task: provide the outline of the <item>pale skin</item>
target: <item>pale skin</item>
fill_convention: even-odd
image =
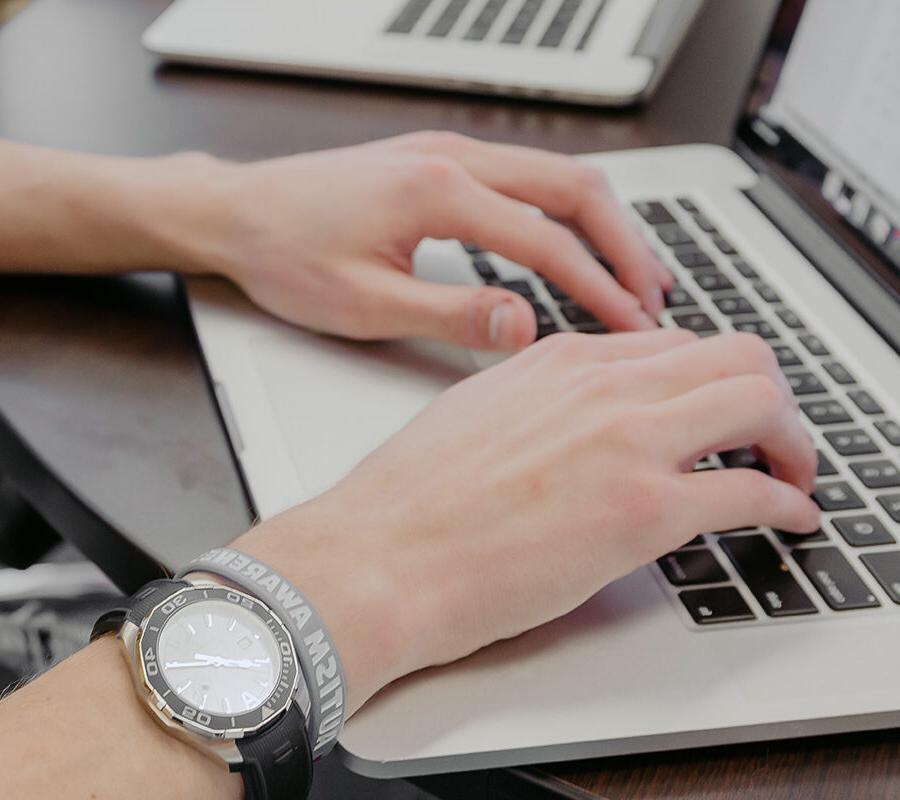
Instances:
[[[448,134],[418,134],[363,146],[249,165],[233,165],[195,154],[140,161],[71,155],[0,143],[0,270],[88,272],[148,269],[219,273],[234,280],[261,306],[293,323],[362,340],[420,335],[488,349],[519,350],[534,338],[534,317],[527,303],[503,290],[433,286],[409,276],[411,253],[423,236],[472,240],[533,268],[556,282],[618,332],[604,337],[558,334],[453,387],[325,495],[265,522],[236,540],[236,546],[275,566],[306,593],[325,619],[344,662],[351,714],[388,682],[427,666],[449,662],[568,613],[610,582],[706,531],[761,524],[803,533],[817,529],[819,512],[808,496],[814,485],[816,453],[799,420],[794,400],[767,344],[744,333],[701,340],[684,331],[652,330],[670,277],[628,224],[602,177],[563,156],[476,142]],[[240,798],[241,782],[210,759],[165,733],[139,704],[116,642],[107,636],[0,704],[0,764],[5,796],[16,798]],[[771,466],[771,475],[740,469],[692,475],[691,465],[705,453],[754,444]],[[577,228],[615,267],[621,286],[608,278],[567,227],[524,211],[520,199]],[[366,532],[359,536],[359,509],[365,509]]]

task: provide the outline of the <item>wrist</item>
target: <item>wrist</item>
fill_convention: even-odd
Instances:
[[[414,653],[417,640],[408,612],[408,602],[391,570],[388,554],[369,547],[367,542],[384,541],[341,500],[329,494],[287,511],[255,528],[237,540],[233,546],[277,570],[300,590],[322,618],[343,664],[348,717],[381,687],[419,666]]]

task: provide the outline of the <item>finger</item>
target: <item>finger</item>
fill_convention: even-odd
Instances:
[[[681,479],[683,488],[688,494],[681,506],[684,521],[692,531],[711,532],[763,525],[782,530],[810,534],[819,528],[820,512],[815,503],[794,485],[768,476],[756,470],[744,469],[723,470],[707,470],[686,475]]]
[[[614,330],[648,330],[656,327],[656,322],[643,311],[635,297],[619,285],[612,276],[600,267],[570,231],[560,224],[533,214],[527,208],[479,183],[464,171],[443,165],[426,187],[421,210],[421,236],[477,241],[480,245],[529,267],[548,278]]]
[[[794,407],[788,403],[781,389],[769,378],[762,375],[744,375],[710,383],[673,398],[649,406],[647,412],[662,433],[661,440],[678,463],[692,463],[707,454],[752,445],[757,446],[767,461],[773,476],[793,484],[809,495],[814,489],[817,457],[811,439],[806,432]]]
[[[652,378],[644,381],[643,386],[646,396],[656,399],[677,396],[696,388],[720,379],[753,374],[765,375],[777,384],[792,405],[797,405],[790,386],[778,365],[774,352],[763,339],[753,334],[735,333],[700,339],[674,352],[661,354],[644,362],[642,366]]]
[[[567,156],[519,146],[488,143],[450,133],[425,133],[408,138],[418,151],[449,156],[459,163],[479,181],[501,193],[539,207],[552,216],[571,220],[610,263],[621,283],[639,298],[647,312],[655,317],[663,307],[662,291],[668,291],[674,285],[672,276],[632,224],[601,171]]]
[[[510,351],[521,349],[533,341],[536,333],[535,314],[530,305],[520,294],[494,287],[469,287],[428,282],[399,271],[381,270],[358,270],[355,287],[366,300],[365,314],[356,316],[368,319],[369,330],[365,338],[398,338],[416,336],[437,339],[466,347],[487,350]]]

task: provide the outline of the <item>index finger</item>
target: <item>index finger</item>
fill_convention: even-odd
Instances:
[[[520,146],[482,142],[453,134],[418,134],[412,138],[414,147],[424,152],[441,153],[454,159],[479,181],[505,195],[539,207],[552,216],[570,221],[584,233],[591,244],[610,262],[620,283],[640,300],[645,310],[655,316],[662,308],[661,290],[669,290],[674,282],[671,275],[639,233],[616,198],[608,181],[600,170],[572,157]]]

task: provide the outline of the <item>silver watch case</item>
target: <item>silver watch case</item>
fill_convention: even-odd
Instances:
[[[127,620],[118,633],[137,692],[158,721],[172,734],[229,764],[242,763],[242,757],[236,745],[237,740],[254,734],[278,721],[288,710],[292,702],[297,702],[305,719],[309,718],[310,699],[306,685],[302,678],[293,642],[286,628],[265,603],[237,589],[205,581],[192,584],[169,595],[151,610],[139,626]],[[167,617],[194,602],[217,599],[238,604],[260,617],[278,641],[282,655],[282,674],[276,689],[263,705],[253,711],[232,715],[210,714],[195,708],[178,697],[165,682],[156,664],[157,640]]]

